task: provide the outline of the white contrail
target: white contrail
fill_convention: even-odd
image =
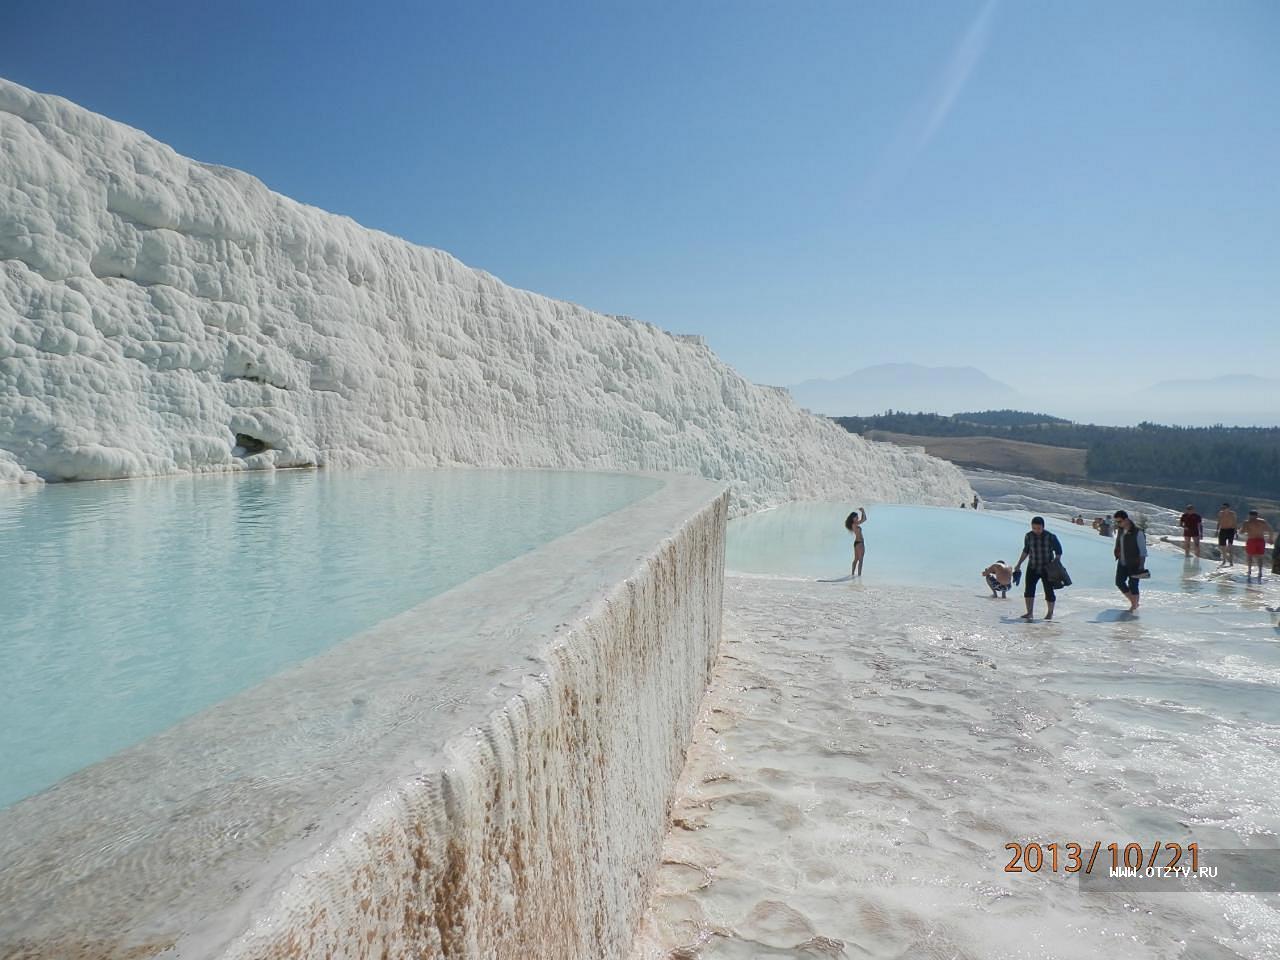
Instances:
[[[864,200],[874,199],[893,176],[902,171],[930,142],[947,118],[988,45],[992,19],[999,0],[987,0],[961,36],[927,94],[905,119],[874,172],[863,187],[862,196]]]
[[[916,148],[923,149],[942,125],[968,80],[974,68],[986,50],[990,32],[990,24],[997,0],[988,0],[971,23],[946,64],[933,93],[927,122]]]

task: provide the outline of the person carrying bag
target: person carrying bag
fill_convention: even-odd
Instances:
[[[1130,603],[1129,613],[1136,614],[1140,600],[1139,580],[1149,578],[1150,574],[1146,569],[1147,548],[1144,532],[1135,525],[1125,510],[1119,510],[1113,515],[1118,529],[1114,553],[1117,563],[1116,586]]]
[[[1023,562],[1027,563],[1027,574],[1024,595],[1026,613],[1020,618],[1028,621],[1032,620],[1037,583],[1043,583],[1047,610],[1044,620],[1052,620],[1056,601],[1055,582],[1049,575],[1050,566],[1056,562],[1061,569],[1060,558],[1063,552],[1061,543],[1056,536],[1046,530],[1044,518],[1036,515],[1031,521],[1031,530],[1024,537],[1023,551],[1014,568],[1014,583],[1018,582]],[[1071,582],[1062,568],[1061,573],[1065,583]]]
[[[1045,570],[1045,578],[1055,590],[1061,589],[1072,585],[1072,581],[1065,567],[1059,558],[1055,558],[1048,563]]]

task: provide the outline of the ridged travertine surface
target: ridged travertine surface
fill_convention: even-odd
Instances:
[[[723,486],[690,477],[667,477],[663,489],[314,657],[0,813],[0,958],[224,958],[230,960],[273,958],[607,958],[625,955],[656,870],[671,797],[720,637],[727,493]]]
[[[89,479],[291,465],[411,464],[590,468],[687,472],[730,482],[736,512],[800,498],[957,504],[972,494],[958,469],[916,451],[870,443],[796,407],[783,390],[753,385],[717,358],[697,337],[676,337],[650,324],[599,313],[513,288],[454,259],[280,196],[246,173],[190,161],[142,132],[0,79],[0,440],[0,481]]]

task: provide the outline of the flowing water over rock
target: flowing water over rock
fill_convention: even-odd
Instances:
[[[1008,843],[1198,842],[1201,848],[1276,849],[1280,826],[1280,623],[1267,608],[1280,602],[1276,586],[1248,590],[1236,579],[1189,576],[1184,590],[1148,593],[1139,619],[1123,618],[1113,609],[1115,594],[1071,590],[1061,597],[1055,623],[1015,621],[1021,599],[993,600],[968,592],[731,576],[726,585],[726,631],[719,664],[675,803],[656,894],[637,941],[636,958],[872,957],[953,958],[1273,958],[1280,955],[1280,897],[1275,894],[1092,893],[1063,871],[1006,873]]]

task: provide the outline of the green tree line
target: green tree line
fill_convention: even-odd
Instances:
[[[1262,497],[1275,497],[1280,490],[1280,427],[1180,427],[1144,422],[1135,427],[1115,427],[1080,424],[1042,414],[1006,410],[944,415],[890,411],[877,416],[835,418],[845,429],[862,434],[870,430],[939,437],[986,436],[1087,450],[1087,479],[1179,487],[1210,486],[1238,490]]]

